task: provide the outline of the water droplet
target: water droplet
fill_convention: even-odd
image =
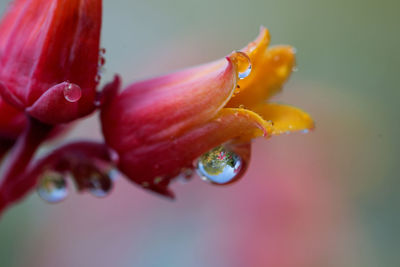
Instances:
[[[59,202],[66,198],[68,194],[67,185],[66,179],[63,174],[53,171],[47,171],[42,177],[37,188],[37,192],[40,197],[44,200],[50,203],[54,203]]]
[[[251,72],[252,67],[250,58],[248,56],[246,53],[238,51],[235,51],[231,56],[232,60],[235,61],[238,67],[238,75],[239,79],[243,79],[249,76]]]
[[[112,188],[113,184],[111,179],[107,174],[103,175],[102,175],[98,173],[95,173],[90,176],[89,180],[89,184],[87,190],[94,196],[99,197],[103,197],[107,196],[110,192]]]
[[[185,184],[191,179],[194,174],[194,170],[191,168],[182,168],[180,174],[173,179],[177,181],[178,181],[183,184]]]
[[[98,66],[100,67],[104,66],[105,62],[105,58],[101,55],[99,57]]]
[[[102,77],[100,71],[95,77],[95,82],[98,83],[100,82]]]
[[[297,72],[298,71],[298,67],[296,66],[295,65],[292,69],[293,72]]]
[[[301,133],[306,134],[310,133],[309,132],[309,129],[305,129],[301,131]]]
[[[241,157],[235,153],[227,149],[223,146],[219,146],[204,154],[199,158],[197,165],[197,173],[201,176],[203,180],[216,184],[223,185],[232,182],[237,179],[234,178],[239,178],[239,174],[243,164]]]
[[[117,165],[120,159],[119,158],[119,154],[113,149],[109,148],[109,155],[112,162]]]
[[[81,88],[77,85],[72,83],[69,83],[67,82],[64,88],[63,94],[64,92],[64,98],[68,101],[73,103],[78,101],[81,97],[82,96],[82,92]]]
[[[163,181],[163,177],[159,176],[155,177],[153,182],[154,184],[158,184]]]
[[[106,53],[106,49],[104,48],[100,48],[99,50],[99,54],[102,55],[104,55]]]
[[[113,182],[114,182],[119,178],[120,174],[117,169],[113,168],[108,171],[108,175]]]
[[[100,107],[102,103],[101,100],[97,99],[93,102],[95,107]]]

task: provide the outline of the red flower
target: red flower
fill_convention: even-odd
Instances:
[[[130,85],[108,105],[103,108],[101,116],[103,131],[107,144],[116,151],[119,156],[118,168],[135,182],[147,188],[167,196],[173,196],[167,187],[170,181],[187,168],[193,168],[193,161],[211,149],[228,142],[229,150],[238,150],[238,145],[247,143],[252,139],[259,136],[267,137],[292,131],[307,130],[314,127],[311,117],[299,109],[289,106],[264,102],[273,94],[279,90],[290,74],[294,65],[294,53],[292,47],[284,46],[267,49],[269,38],[268,30],[262,28],[260,35],[255,42],[250,43],[243,51],[248,53],[236,52],[223,59],[208,64]],[[239,172],[238,166],[245,160],[237,157],[225,157],[225,149],[216,149],[205,155],[203,169],[214,175],[222,174],[223,168],[229,165],[233,172]],[[254,62],[250,75],[249,61]],[[224,178],[222,183],[229,182]],[[244,157],[248,157],[248,150]]]
[[[35,185],[39,184],[39,195],[49,201],[59,201],[66,196],[66,174],[73,176],[78,191],[88,191],[97,196],[104,196],[112,189],[112,182],[109,171],[114,164],[131,180],[149,189],[169,197],[174,196],[167,186],[179,173],[188,178],[195,167],[219,179],[211,181],[216,184],[224,184],[232,182],[244,173],[250,156],[250,141],[257,137],[268,137],[292,131],[313,129],[313,122],[309,115],[296,108],[275,103],[265,103],[268,98],[279,90],[290,74],[295,62],[293,49],[287,45],[268,49],[269,33],[263,27],[258,38],[240,52],[235,52],[225,58],[208,64],[130,85],[119,95],[120,80],[118,76],[100,92],[96,93],[99,68],[104,62],[99,52],[102,4],[101,0],[15,0],[0,24],[0,157],[12,146],[11,152],[4,161],[0,181],[0,212],[27,194]],[[62,124],[75,120],[92,112],[97,107],[101,107],[101,122],[106,143],[79,141],[63,145],[38,160],[31,160],[42,143],[62,128]],[[192,162],[200,157],[194,167]]]
[[[31,116],[45,123],[54,124],[67,122],[88,114],[94,110],[95,89],[97,84],[96,77],[98,70],[100,32],[101,24],[101,0],[34,0],[30,1],[18,0],[12,4],[0,25],[0,92],[3,99],[21,110],[25,110]]]

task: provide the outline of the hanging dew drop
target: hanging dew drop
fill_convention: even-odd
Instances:
[[[239,51],[237,51],[233,53],[232,54],[230,57],[237,65],[238,69],[238,78],[240,79],[244,79],[250,75],[252,67],[250,58],[248,56],[246,53]]]
[[[66,180],[63,174],[53,171],[49,171],[44,174],[41,179],[37,188],[37,192],[40,197],[44,200],[50,203],[56,203],[61,201],[65,199],[68,195],[67,184]]]
[[[96,197],[103,197],[107,196],[110,192],[113,186],[113,184],[112,180],[107,174],[105,175],[98,174],[94,174],[93,173],[89,179],[89,185],[87,189],[89,193]]]
[[[72,102],[72,103],[76,102],[80,99],[82,95],[82,91],[80,87],[77,85],[72,83],[68,83],[68,81],[65,85],[63,93],[64,93],[64,97],[68,102]]]
[[[206,181],[210,182],[214,184],[222,185],[230,183],[234,181],[240,177],[240,171],[243,165],[243,162],[240,156],[233,152],[227,149],[223,146],[219,146],[204,154],[199,158],[197,165],[197,172],[202,179]]]
[[[243,79],[249,76],[251,72],[251,69],[252,67],[250,63],[248,67],[244,72],[239,72],[238,77],[240,78],[238,79]]]

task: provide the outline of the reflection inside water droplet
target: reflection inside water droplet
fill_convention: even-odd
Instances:
[[[251,71],[252,66],[249,64],[248,68],[243,72],[239,72],[238,77],[240,78],[238,79],[243,79],[249,76]]]
[[[248,56],[246,53],[238,51],[236,51],[231,55],[231,59],[236,62],[238,69],[238,75],[239,79],[243,79],[249,76],[251,72],[252,67],[250,58]]]
[[[78,85],[70,83],[66,83],[66,84],[63,91],[65,99],[70,102],[76,102],[80,99],[82,95],[82,91],[80,87]]]
[[[235,180],[235,178],[239,178],[240,171],[242,167],[243,163],[241,157],[235,153],[227,149],[223,146],[219,146],[204,154],[199,158],[197,165],[197,172],[203,179],[212,183],[221,185],[229,183]]]
[[[89,179],[89,185],[87,189],[93,196],[99,197],[103,197],[107,196],[110,192],[113,186],[112,180],[111,179],[108,175],[108,174],[101,175],[100,173],[93,173]]]
[[[53,203],[59,202],[66,198],[68,194],[67,185],[66,179],[63,174],[57,172],[51,171],[47,171],[42,177],[37,188],[37,192],[40,197],[44,200],[48,202]]]

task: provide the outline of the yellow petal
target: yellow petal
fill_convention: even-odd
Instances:
[[[294,49],[290,46],[278,46],[268,49],[267,48],[269,41],[269,34],[266,28],[262,28],[259,36],[254,42],[249,44],[243,51],[249,56],[252,64],[252,70],[249,76],[242,80],[238,81],[238,87],[234,95],[228,103],[226,107],[238,107],[243,104],[247,107],[253,107],[263,102],[274,94],[278,92],[290,75],[295,64],[295,56]]]
[[[253,110],[262,116],[264,120],[269,121],[273,124],[272,129],[272,135],[278,135],[284,133],[295,131],[301,131],[310,130],[314,128],[314,122],[310,116],[310,115],[299,109],[291,106],[274,103],[270,103],[266,104],[262,104],[254,108]]]
[[[250,141],[250,140],[260,136],[267,137],[270,135],[273,130],[272,122],[267,121],[258,114],[250,110],[245,109],[241,108],[223,108],[218,114],[211,123],[215,122],[219,123],[220,130],[213,135],[218,135],[223,134],[229,138],[227,140],[231,139],[235,139],[236,141],[241,143]]]

